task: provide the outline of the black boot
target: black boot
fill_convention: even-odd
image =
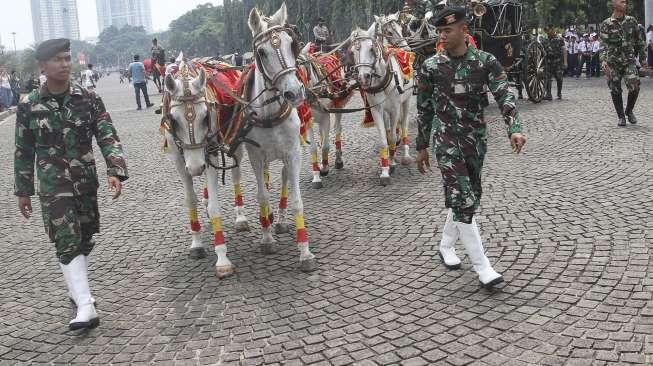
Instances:
[[[544,98],[544,100],[552,101],[552,95],[551,91],[552,87],[552,81],[550,78],[546,83],[546,88],[547,90],[546,95]]]
[[[562,93],[561,95],[562,89],[562,79],[558,80],[556,80],[557,88],[557,98],[558,100],[562,99]]]
[[[633,112],[634,107],[638,97],[638,92],[640,91],[634,91],[628,93],[626,109],[625,114],[628,120],[631,124],[636,124],[637,120]]]
[[[618,126],[626,126],[626,120],[624,114],[622,94],[620,93],[611,93],[613,103],[619,119]]]

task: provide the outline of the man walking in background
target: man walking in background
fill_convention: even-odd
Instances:
[[[83,86],[89,90],[94,90],[96,87],[94,79],[93,70],[93,66],[92,64],[88,64],[86,70],[82,71],[81,76],[82,87]]]
[[[547,28],[547,38],[544,38],[542,42],[546,52],[546,62],[547,68],[546,83],[547,93],[544,100],[552,100],[552,79],[555,78],[557,87],[557,98],[562,99],[563,72],[567,67],[567,56],[564,39],[557,35],[553,26],[549,25]]]
[[[318,24],[313,28],[314,38],[315,36],[316,49],[319,51],[324,52],[323,48],[326,44],[329,37],[329,30],[325,23],[324,19],[321,16],[318,20]]]
[[[633,17],[626,15],[626,0],[612,0],[613,14],[601,23],[600,28],[601,39],[605,48],[601,53],[602,68],[607,78],[614,106],[619,119],[618,126],[626,126],[626,117],[631,124],[638,123],[633,111],[639,93],[640,83],[636,61],[636,56],[641,60],[645,60],[645,42],[641,37],[637,20]],[[625,82],[628,92],[626,108],[624,112],[621,81]]]
[[[139,55],[134,55],[133,60],[134,60],[128,67],[128,71],[131,76],[131,79],[134,87],[137,106],[137,111],[142,109],[141,105],[140,94],[142,92],[144,97],[147,109],[148,108],[154,105],[150,102],[147,90],[147,86],[145,76],[145,69],[143,63],[138,60],[140,59]]]

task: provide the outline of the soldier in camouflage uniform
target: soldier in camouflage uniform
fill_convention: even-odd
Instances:
[[[561,36],[557,35],[553,26],[549,26],[547,29],[547,37],[543,39],[542,43],[546,53],[547,93],[545,97],[546,100],[552,100],[552,79],[555,78],[557,86],[557,99],[561,99],[562,86],[563,82],[563,75],[564,71],[567,67],[567,54],[564,41]]]
[[[515,152],[520,152],[526,141],[526,136],[521,133],[521,122],[515,106],[515,97],[510,91],[506,74],[497,59],[492,55],[468,45],[466,40],[467,25],[464,8],[448,7],[440,13],[435,23],[444,44],[445,49],[422,63],[417,101],[418,113],[417,160],[418,170],[423,174],[430,165],[427,150],[433,129],[434,150],[443,179],[445,204],[449,211],[438,253],[448,269],[460,269],[460,260],[455,253],[454,244],[460,237],[483,286],[491,287],[503,281],[503,277],[494,270],[484,252],[479,230],[474,215],[480,203],[482,189],[481,182],[481,172],[487,147],[486,123],[483,110],[488,104],[487,91],[492,93],[500,108],[507,126],[507,132]]]
[[[600,55],[603,70],[606,75],[615,109],[619,119],[618,126],[626,126],[626,116],[631,124],[637,123],[633,110],[639,93],[640,83],[635,57],[639,57],[642,62],[646,59],[645,48],[645,43],[640,34],[637,20],[633,17],[625,15],[626,5],[626,0],[613,0],[613,13],[611,17],[603,21],[599,27],[601,40],[605,48]],[[621,82],[624,80],[628,90],[627,105],[624,113]]]
[[[28,219],[32,211],[30,196],[35,195],[34,178],[35,161],[39,183],[38,190],[46,233],[55,245],[57,255],[71,298],[77,307],[77,316],[69,324],[70,329],[92,328],[98,325],[99,321],[90,292],[87,273],[88,257],[94,246],[93,235],[99,232],[99,217],[97,199],[98,180],[91,141],[94,136],[106,160],[109,189],[115,192],[114,199],[120,195],[123,181],[127,178],[127,170],[119,138],[100,97],[78,85],[72,85],[70,81],[71,60],[70,43],[67,39],[55,39],[42,42],[36,50],[36,57],[47,76],[47,82],[38,89],[33,91],[19,104],[16,121],[14,172],[15,170],[15,193],[21,213]]]

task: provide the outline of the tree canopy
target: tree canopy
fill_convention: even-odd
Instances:
[[[249,12],[255,5],[269,16],[280,7],[284,0],[224,0],[223,5],[215,6],[209,3],[197,6],[171,22],[168,31],[148,35],[142,27],[125,26],[121,28],[110,27],[101,32],[97,45],[79,41],[71,41],[71,53],[75,59],[78,52],[83,52],[88,62],[107,66],[116,65],[124,66],[130,62],[134,54],[139,54],[143,58],[149,57],[152,37],[156,37],[165,49],[168,57],[174,57],[181,51],[190,57],[232,53],[236,49],[247,51],[251,46],[251,34],[247,24]],[[335,41],[346,39],[355,26],[366,27],[374,20],[374,15],[387,14],[401,10],[405,0],[285,0],[288,10],[289,22],[297,25],[304,40],[313,40],[312,29],[319,18],[324,18],[326,23],[335,34]],[[585,29],[588,24],[598,24],[611,13],[611,0],[522,0],[524,22],[527,28],[543,26],[549,24],[560,27],[575,25]],[[26,64],[26,69],[35,68],[34,63],[24,58],[18,62],[5,49],[4,62],[9,65]],[[643,21],[643,2],[629,2],[629,13]]]

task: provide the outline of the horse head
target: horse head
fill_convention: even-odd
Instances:
[[[398,12],[393,14],[380,16],[381,17],[375,16],[375,22],[377,26],[377,32],[379,32],[388,45],[401,48],[405,50],[409,50],[409,46],[407,41],[403,34],[403,29],[400,20],[400,13]]]
[[[372,84],[373,78],[378,77],[377,68],[383,57],[379,36],[376,30],[376,23],[373,23],[368,30],[357,28],[352,32],[351,37],[350,55],[354,63],[354,67],[358,73],[358,80],[362,88],[366,89]]]
[[[284,2],[279,10],[270,17],[264,16],[257,8],[253,8],[249,15],[248,24],[253,36],[253,46],[256,68],[263,76],[267,89],[278,90],[284,100],[297,108],[304,100],[304,87],[296,75],[296,59],[299,54],[299,44],[293,31],[287,24],[287,9]]]
[[[206,167],[206,150],[210,137],[210,116],[211,112],[205,98],[206,75],[202,67],[197,71],[185,61],[180,61],[179,70],[175,76],[168,74],[165,79],[167,94],[164,98],[164,104],[165,118],[168,122],[168,129],[169,137],[183,155],[186,171],[192,176],[197,176],[202,174]]]

